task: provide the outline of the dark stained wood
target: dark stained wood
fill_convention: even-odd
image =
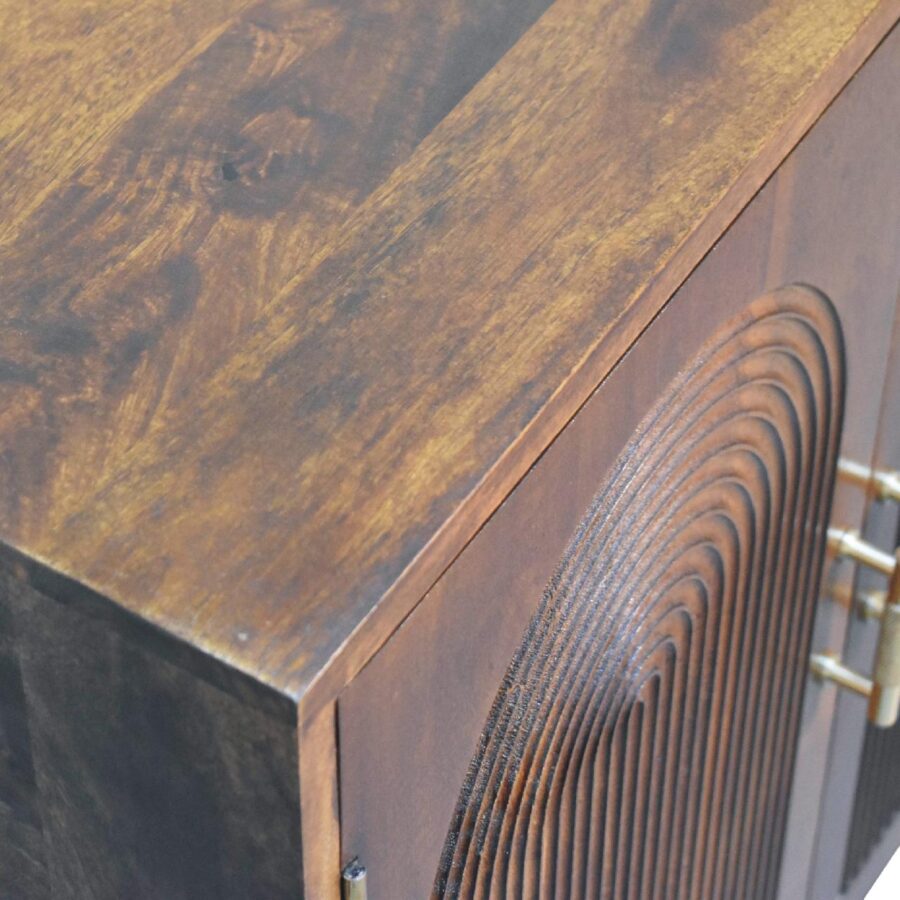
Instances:
[[[805,289],[789,289],[756,302],[708,343],[647,414],[580,523],[502,679],[466,776],[444,844],[433,894],[442,897],[558,896],[771,897],[777,882],[786,808],[842,416],[844,356],[839,326],[828,300]]]
[[[33,900],[49,896],[49,885],[46,866],[41,810],[33,758],[25,690],[17,651],[12,609],[5,589],[0,589],[0,726],[0,836],[0,899],[5,900]]]
[[[846,455],[872,458],[891,337],[884,324],[893,318],[900,276],[900,259],[894,250],[900,223],[892,135],[897,55],[887,43],[740,217],[607,380],[387,644],[340,698],[344,858],[360,855],[386,887],[374,897],[403,895],[399,879],[409,878],[413,897],[427,894],[457,797],[497,687],[570,537],[585,514],[589,500],[638,425],[642,413],[656,402],[660,386],[676,376],[707,333],[762,292],[796,280],[819,286],[835,301],[846,324],[848,346],[847,423],[841,444]],[[799,789],[792,792],[781,898],[803,897],[812,861],[823,782],[835,692],[832,687],[808,687],[797,766]],[[864,496],[842,488],[837,493],[836,520],[859,525],[864,513]],[[817,646],[839,646],[844,623],[826,602],[820,613]]]
[[[315,718],[301,731],[299,743],[301,824],[306,838],[303,843],[305,896],[319,900],[341,900],[339,876],[342,866],[340,845],[339,808],[337,760],[337,715],[335,704],[322,707]]]
[[[90,434],[71,435],[72,455],[58,461],[65,471],[51,474],[11,455],[3,475],[11,501],[41,489],[64,495],[93,490],[94,474],[108,468],[195,379],[222,364],[229,344],[289,280],[337,236],[337,227],[408,154],[535,18],[547,2],[447,3],[432,11],[429,4],[340,3],[314,6],[291,1],[248,5],[151,94],[129,97],[130,114],[101,146],[37,206],[2,249],[5,329],[2,357],[16,397],[29,398],[23,383],[40,381],[40,393],[50,404],[37,415],[27,407],[3,432],[21,429],[18,440],[49,447],[86,417]],[[196,4],[173,9],[172,31]],[[31,34],[23,22],[23,44]]]
[[[858,757],[852,816],[842,834],[846,850],[842,875],[842,897],[862,897],[868,892],[880,867],[866,869],[870,861],[885,863],[900,844],[900,726],[886,731],[867,724],[863,729],[865,736]],[[900,468],[900,355],[900,307],[895,319],[888,378],[886,382],[874,466]],[[900,546],[900,529],[896,504],[872,504],[867,519],[867,537],[884,546]],[[831,777],[849,781],[847,773],[855,754],[847,753],[840,770],[836,771],[838,761],[832,760]],[[837,720],[835,731],[859,735],[858,720],[855,715],[849,722]],[[874,657],[875,634],[870,626],[864,646],[870,652],[866,662]],[[818,847],[820,859],[834,851],[834,843],[823,839]],[[833,870],[830,863],[829,873],[833,878]],[[884,587],[876,582],[875,587]]]
[[[895,3],[796,2],[666,5],[567,2],[555,4],[392,175],[320,246],[301,238],[299,254],[286,259],[280,205],[307,181],[328,182],[317,161],[369,144],[367,132],[326,140],[336,112],[350,107],[337,59],[354,85],[373,80],[369,56],[342,44],[324,54],[322,81],[338,92],[331,104],[314,96],[287,102],[279,78],[295,61],[299,79],[304,48],[330,39],[328,14],[304,27],[305,7],[253,7],[112,134],[104,152],[48,196],[3,251],[4,341],[2,536],[5,542],[49,563],[138,614],[294,697],[299,695],[415,558],[432,580],[590,390],[895,18]],[[356,667],[419,596],[408,589],[356,651]],[[482,483],[459,523],[449,519]],[[434,57],[426,46],[416,58],[428,73]],[[431,553],[421,555],[442,529],[448,537]],[[648,155],[636,166],[635,145]]]
[[[885,404],[897,404],[900,392],[892,399],[898,375],[891,334],[899,291],[900,180],[896,179],[896,154],[882,149],[900,144],[900,32],[895,28],[863,76],[856,79],[838,101],[847,121],[842,131],[831,115],[821,120],[821,152],[831,164],[790,162],[777,175],[782,205],[790,205],[794,211],[782,220],[803,229],[807,236],[796,243],[784,242],[780,230],[771,235],[772,247],[779,246],[786,273],[809,282],[817,269],[828,292],[846,297],[849,307],[843,316],[849,340],[860,348],[849,356],[847,409],[854,409],[842,440],[842,455],[883,465],[895,456],[896,431],[887,424]],[[812,900],[831,900],[838,892],[843,846],[833,842],[839,833],[845,842],[851,807],[845,788],[854,782],[851,746],[861,740],[866,704],[833,689],[816,684],[810,686],[796,782],[793,828],[786,859],[793,864],[796,880],[786,875],[780,897],[791,900],[805,884]],[[849,661],[870,672],[875,644],[858,641],[859,630],[849,628],[854,615],[843,603],[826,598],[817,621],[816,648],[846,649]],[[834,498],[834,521],[860,528],[881,545],[891,547],[893,527],[889,517],[875,523],[870,502],[857,488],[840,482]],[[840,241],[859,234],[861,241],[875,241],[861,255],[843,256],[811,236],[816,222]],[[846,597],[859,568],[840,561],[826,570],[827,597]],[[856,735],[849,741],[833,742],[842,719],[844,732]],[[886,216],[877,224],[868,217],[878,209]],[[883,298],[884,306],[870,306],[876,296]],[[848,769],[835,768],[838,759],[848,764]],[[841,181],[842,190],[835,193],[835,180]]]
[[[687,367],[702,326],[684,325],[653,368],[659,335],[638,347],[563,435],[529,478],[340,701],[345,850],[369,864],[372,897],[426,896],[444,842],[434,896],[604,896],[628,883],[639,897],[772,896],[777,878],[795,741],[840,417],[843,350],[827,302],[805,289],[790,289],[753,305]],[[610,470],[610,479],[579,525],[555,574],[553,556],[598,470]],[[614,444],[626,439],[646,393],[667,370],[680,371],[675,384],[663,393],[616,459]],[[515,644],[535,604],[536,611],[519,645]]]
[[[863,900],[880,869],[866,866],[871,859],[885,861],[900,844],[900,729],[876,729],[865,721],[866,703],[852,702],[854,697],[837,697],[829,753],[828,772],[822,803],[822,810],[810,896],[815,900],[836,897]],[[872,464],[884,468],[900,468],[900,338],[900,307],[895,321]],[[895,503],[878,501],[869,496],[863,521],[863,535],[877,546],[888,548],[900,546],[900,511]],[[847,635],[840,651],[849,664],[867,672],[871,670],[877,642],[878,625],[848,616]],[[858,566],[853,577],[853,590],[885,589],[885,577]],[[894,81],[897,109],[900,114],[900,60],[896,60]]]
[[[150,0],[137,4],[122,0],[99,4],[68,4],[53,0],[35,0],[26,4],[5,3],[0,10],[3,79],[0,83],[0,210],[0,244],[13,240],[26,221],[56,191],[67,184],[94,154],[101,154],[117,129],[221,36],[236,15],[251,5],[252,0],[209,0],[201,5],[179,0]],[[61,231],[66,223],[57,222],[53,229]]]
[[[853,813],[848,831],[848,838],[841,881],[843,895],[851,889],[860,895],[871,888],[871,883],[858,884],[857,880],[871,856],[875,854],[892,825],[900,819],[900,728],[881,729],[868,723],[865,729],[865,739],[859,759],[859,767],[854,789]],[[892,844],[887,848],[892,851],[896,848]]]
[[[451,0],[445,2],[246,0],[118,2],[82,9],[40,0],[26,8],[8,2],[0,15],[0,551],[5,589],[0,606],[0,828],[0,889],[22,898],[173,897],[335,898],[347,796],[338,793],[337,697],[485,523],[891,28],[900,12],[898,0]],[[765,290],[807,273],[838,293],[885,241],[877,187],[860,216],[854,265],[829,240],[785,257],[777,239],[787,219],[775,212],[757,233],[771,240],[771,260],[742,285]],[[626,438],[664,382],[664,362],[652,364],[605,449]],[[562,543],[599,482],[588,478],[555,514]],[[895,270],[887,255],[857,282],[882,304],[881,279]],[[509,608],[509,653],[491,662],[499,679],[528,619]],[[411,823],[428,836],[434,815],[445,833],[449,812],[439,802]]]
[[[123,638],[99,621],[43,596],[6,573],[0,583],[0,608],[12,621],[21,692],[27,698],[26,725],[11,734],[14,754],[7,764],[15,768],[12,798],[5,779],[0,780],[0,817],[12,813],[12,828],[3,836],[1,895],[20,900],[54,898],[117,900],[126,897],[142,900],[250,900],[292,900],[302,894],[302,879],[296,726],[251,706]],[[12,720],[4,697],[3,733]]]

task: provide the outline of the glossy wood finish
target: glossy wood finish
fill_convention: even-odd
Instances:
[[[370,864],[374,896],[426,896],[458,796],[502,676],[590,499],[667,382],[683,371],[707,335],[763,292],[794,281],[818,285],[834,300],[846,325],[848,347],[847,424],[841,443],[846,455],[871,459],[880,413],[880,389],[887,369],[891,337],[884,324],[894,316],[900,269],[895,247],[900,221],[890,140],[895,120],[883,113],[896,102],[896,36],[892,36],[741,216],[586,405],[388,643],[340,698],[342,828],[345,859],[358,854]],[[816,827],[825,781],[834,689],[808,686],[779,896],[793,899],[805,895],[815,851]],[[840,520],[861,523],[865,497],[841,487],[836,495]],[[845,622],[827,602],[820,611],[816,646],[842,632]]]
[[[217,887],[230,863],[260,853],[266,891],[300,896],[300,859],[309,897],[331,900],[337,891],[338,821],[336,698],[447,569],[897,20],[897,0],[566,0],[415,2],[119,2],[76,10],[58,0],[0,4],[0,187],[0,554],[8,581],[0,637],[3,819],[31,860],[16,890],[114,900],[168,876],[171,897]],[[141,812],[142,767],[159,766],[160,841],[145,848],[128,823]],[[185,824],[179,787],[187,760],[205,760],[195,830]],[[79,684],[107,727],[71,728],[65,688]],[[28,630],[41,609],[69,655],[54,655]],[[77,792],[54,811],[69,782],[94,785],[102,807]],[[179,855],[190,849],[210,876],[199,886]],[[217,745],[206,749],[191,727],[205,721]],[[46,781],[61,755],[67,784]],[[575,513],[597,487],[594,479],[567,511]],[[181,735],[173,758],[163,735]],[[245,807],[255,791],[272,801]]]

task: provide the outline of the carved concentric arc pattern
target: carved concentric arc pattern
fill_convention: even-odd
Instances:
[[[840,431],[843,393],[843,350],[839,324],[830,302],[812,289],[791,286],[762,297],[711,338],[697,358],[665,391],[620,457],[573,538],[503,679],[461,791],[436,878],[433,896],[459,898],[703,898],[770,898],[775,892],[813,616]]]

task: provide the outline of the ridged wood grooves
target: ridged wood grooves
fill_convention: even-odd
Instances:
[[[839,323],[828,299],[805,287],[790,287],[760,298],[710,340],[691,366],[666,389],[616,463],[571,542],[502,681],[458,800],[435,881],[434,896],[468,898],[771,897],[778,868],[804,681],[841,421],[843,393],[843,349]]]
[[[900,723],[887,730],[867,724],[858,776],[856,793],[843,872],[842,885],[844,890],[848,890],[900,810]]]

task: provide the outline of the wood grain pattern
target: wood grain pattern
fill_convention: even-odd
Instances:
[[[544,6],[538,3],[451,3],[434,12],[425,4],[337,4],[311,7],[290,2],[258,4],[226,24],[157,90],[139,96],[131,73],[130,113],[96,153],[49,193],[2,249],[3,326],[0,336],[7,406],[5,433],[17,432],[24,459],[11,448],[0,476],[12,518],[24,527],[39,493],[49,490],[41,516],[93,490],[96,473],[106,470],[190,384],[222,363],[229,345],[283,284],[337,235],[334,230],[494,62]],[[15,32],[33,53],[57,52],[49,37],[34,36],[24,21]],[[39,109],[25,108],[27,120],[58,119],[54,96],[44,93]],[[145,44],[162,59],[149,37],[130,34],[126,17],[119,40]],[[41,457],[60,464],[54,473],[39,465],[25,446],[47,448]],[[172,21],[151,8],[146,17],[181,29],[180,15]],[[63,439],[71,451],[63,457],[50,449]],[[72,24],[63,16],[56,29],[69,36]],[[114,52],[110,37],[99,35],[104,53]],[[73,137],[67,130],[57,138],[69,150]],[[63,70],[69,79],[79,70],[71,61]],[[41,146],[54,144],[41,132]]]
[[[149,895],[163,882],[170,896],[295,895],[303,861],[311,861],[310,889],[330,896],[337,848],[335,694],[378,648],[545,448],[898,18],[896,0],[682,0],[454,0],[450,2],[162,2],[79,8],[44,0],[25,10],[0,0],[0,189],[0,547],[13,616],[3,617],[0,766],[0,823],[18,830],[9,852],[30,855],[16,890],[102,898]],[[136,834],[141,815],[155,823],[151,841]],[[204,775],[195,786],[186,775],[199,760]],[[198,722],[217,737],[208,747],[197,733]],[[204,828],[190,831],[188,807]]]
[[[303,831],[308,837],[304,842],[304,897],[320,900],[340,900],[341,890],[339,874],[342,868],[339,820],[339,786],[337,768],[337,718],[335,706],[331,705],[321,710],[317,716],[301,733],[299,743],[301,820]]]
[[[292,900],[303,896],[296,725],[238,699],[114,632],[107,624],[43,595],[13,576],[0,572],[0,625],[13,627],[18,677],[4,684],[0,698],[0,825],[6,826],[0,846],[0,896],[13,900]],[[11,688],[24,702],[5,696]]]
[[[394,151],[365,128],[346,131],[335,110],[353,108],[346,85],[364,83],[361,122],[385,122],[383,104],[368,95],[373,69],[366,29],[382,12],[332,21],[330,8],[269,4],[246,12],[111,136],[100,155],[44,199],[3,252],[3,478],[0,511],[3,541],[94,587],[101,595],[297,698],[414,561],[417,574],[370,628],[339,680],[360,666],[565,421],[896,18],[897,3],[869,0],[668,3],[558,0],[393,173],[372,158]],[[470,36],[499,8],[486,3],[473,18],[453,12],[462,32],[440,31],[457,93],[441,95],[429,37],[384,88],[387,97],[435,97],[414,114],[411,135],[437,120],[536,14],[510,7],[487,51],[470,56]],[[402,24],[403,42],[433,20],[391,8],[384,29]],[[317,242],[306,237],[320,220],[321,203],[336,214]],[[339,173],[354,173],[349,194],[371,193],[353,213]],[[322,74],[305,100],[304,86],[319,60]]]
[[[20,226],[54,191],[64,187],[91,155],[100,154],[113,133],[218,37],[235,14],[249,5],[250,0],[210,0],[201,6],[182,0],[151,0],[137,4],[126,0],[73,4],[50,0],[35,0],[26,4],[5,3],[0,6],[0,34],[2,43],[0,97],[0,194],[4,198],[0,220],[0,247],[14,239]]]
[[[437,877],[434,894],[449,897],[768,897],[774,893],[805,670],[840,430],[843,389],[843,347],[830,303],[811,293],[793,290],[756,303],[666,391],[622,456],[572,542],[505,676],[462,790]]]

